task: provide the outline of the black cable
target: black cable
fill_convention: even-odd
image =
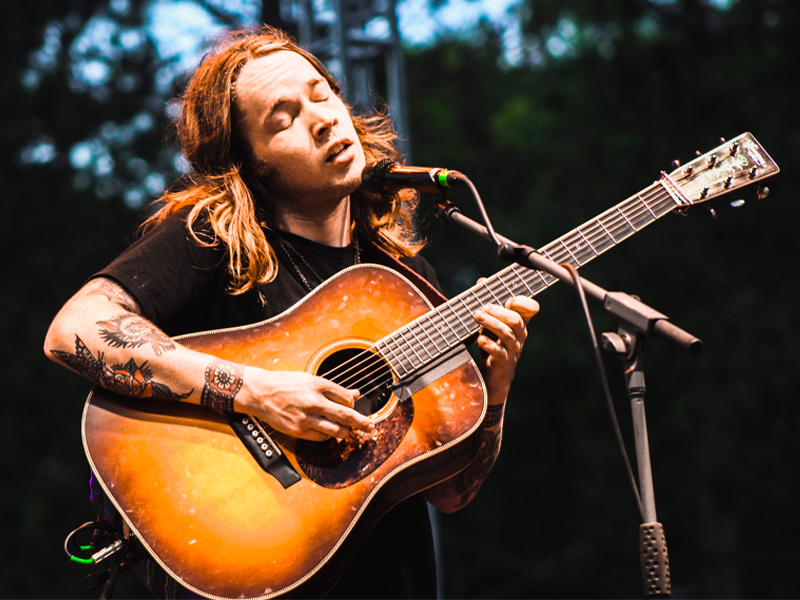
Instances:
[[[107,600],[112,598],[113,594],[121,569],[121,565],[116,561],[111,562],[107,572],[108,576],[100,596],[98,600]]]
[[[618,447],[620,451],[639,512],[644,521],[644,512],[641,497],[628,453],[626,449],[617,418],[600,350],[581,279],[573,265],[565,264],[560,265],[568,270],[574,281],[583,308],[590,334],[596,362],[600,376],[607,408]],[[488,235],[497,247],[498,255],[501,259],[512,260],[515,254],[514,247],[501,241],[494,229],[477,189],[468,178],[464,176],[465,181],[473,196],[485,225]]]
[[[576,269],[568,263],[562,263],[561,266],[568,270],[573,278],[584,313],[588,327],[600,378],[609,415],[617,444],[620,450],[627,473],[636,501],[639,511],[644,521],[644,513],[641,498],[636,480],[620,429],[603,361],[581,279]]]
[[[84,564],[99,564],[105,562],[106,567],[104,571],[89,574],[86,578],[87,586],[92,589],[102,588],[100,599],[111,599],[120,574],[131,567],[142,558],[142,548],[133,536],[127,537],[121,529],[110,522],[98,517],[97,521],[85,523],[68,534],[65,540],[64,549],[72,561]],[[87,545],[79,545],[75,538],[78,533],[92,530],[92,542]],[[100,555],[97,563],[91,558],[83,558],[78,554],[84,552],[94,552],[93,556]],[[108,551],[100,554],[101,549]]]
[[[513,248],[500,240],[494,229],[476,186],[467,177],[462,175],[463,179],[473,196],[486,228],[488,235],[497,248],[498,257],[503,260],[508,260],[513,255]]]

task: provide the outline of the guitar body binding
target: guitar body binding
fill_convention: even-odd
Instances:
[[[394,505],[467,467],[479,450],[487,399],[480,373],[466,352],[451,352],[405,382],[393,372],[390,384],[361,409],[375,421],[376,437],[310,442],[274,433],[260,444],[276,444],[269,461],[255,458],[226,417],[197,405],[121,397],[96,386],[86,403],[82,425],[85,453],[98,481],[129,527],[154,559],[183,586],[205,597],[267,599],[284,595],[312,596],[327,592],[375,522]],[[183,345],[230,361],[271,370],[300,370],[324,373],[328,358],[354,348],[360,351],[432,309],[422,293],[397,272],[379,265],[356,265],[332,277],[292,308],[269,320],[244,327],[196,333],[177,338]]]

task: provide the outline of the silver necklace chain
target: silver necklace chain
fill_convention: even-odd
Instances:
[[[303,255],[303,254],[276,232],[276,236],[279,244],[307,291],[311,292],[313,288],[292,257],[292,253],[296,255],[320,283],[324,281],[322,277],[316,272]],[[353,240],[354,258],[354,264],[360,264],[361,260],[361,256],[360,247],[358,243],[357,237],[354,236]]]

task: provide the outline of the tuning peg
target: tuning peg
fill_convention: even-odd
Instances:
[[[722,137],[720,137],[719,140],[720,144],[724,144],[726,142],[726,138]]]
[[[701,200],[707,198],[708,194],[709,194],[710,188],[708,187],[704,187],[701,192],[700,197]]]
[[[709,212],[712,218],[716,219],[717,217],[717,213],[712,207],[711,209],[710,207]]]
[[[731,145],[731,155],[733,156],[737,154],[739,149],[739,141],[735,142]]]
[[[676,159],[672,161],[672,167],[675,169],[679,168],[681,165],[680,161],[677,159]]]
[[[750,169],[749,173],[749,177],[752,181],[757,176],[758,166],[754,166]]]
[[[726,179],[724,183],[724,189],[730,189],[733,179],[733,175],[729,175]]]
[[[701,151],[697,150],[695,151],[697,157],[698,155],[698,157],[702,155]]]
[[[764,186],[759,186],[757,189],[757,194],[756,192],[757,198],[758,200],[762,200],[768,197],[770,190],[768,187]]]
[[[708,168],[712,168],[716,165],[717,161],[717,156],[716,154],[712,154],[709,159]]]
[[[737,199],[730,202],[730,206],[734,208],[739,208],[745,205],[745,200],[741,199]]]

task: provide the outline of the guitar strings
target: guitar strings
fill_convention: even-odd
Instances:
[[[418,318],[321,375],[344,387],[358,389],[363,397],[369,395],[392,381],[391,361],[381,354],[378,344],[383,343],[396,360],[397,355],[388,344],[393,341],[411,367],[407,368],[399,361],[407,375],[443,353],[423,320],[427,320],[444,343],[446,351],[473,333],[470,319],[466,322],[461,318],[459,302],[469,315],[473,315],[471,294],[480,308],[493,300],[502,303],[514,294],[502,278],[508,274],[517,277],[532,297],[540,290],[534,289],[540,279],[546,288],[557,280],[554,276],[529,269],[520,272],[513,264],[480,284],[472,287],[439,307]],[[542,253],[556,262],[566,262],[580,267],[646,226],[675,209],[673,197],[656,182],[640,194],[633,196],[540,249]],[[460,336],[442,313],[444,309],[449,309],[465,332]],[[417,359],[417,365],[395,338],[399,336]],[[452,342],[435,321],[451,330],[456,339]],[[265,424],[279,439],[290,437]],[[413,332],[416,326],[430,344]],[[417,349],[428,355],[427,361]],[[581,254],[589,254],[581,261]],[[412,339],[403,334],[409,332]]]
[[[662,190],[655,192],[648,190],[607,211],[596,219],[597,221],[604,216],[613,216],[613,219],[606,219],[608,227],[604,231],[599,225],[592,222],[583,229],[579,228],[563,236],[542,250],[559,262],[575,262],[579,267],[601,253],[595,249],[601,246],[600,241],[611,241],[614,245],[660,217],[652,212],[652,207],[647,202],[658,196],[669,197]],[[432,358],[440,353],[440,349],[426,327],[417,320],[399,329],[394,335],[400,337],[421,365],[427,362],[419,352],[423,352]],[[364,370],[381,361],[371,351],[356,356],[333,369],[326,375],[349,387],[358,387],[364,379]],[[472,308],[465,303],[464,296],[471,293],[483,307],[484,302],[475,292],[478,285],[455,298],[442,308],[449,308],[460,322],[468,335],[472,333],[471,328],[467,326],[459,312],[454,306],[455,301],[461,302],[468,313],[472,315]],[[577,239],[585,240],[592,254],[584,261],[569,250],[569,246],[580,247],[580,241],[574,245],[569,238]],[[445,343],[446,349],[454,345],[436,324],[431,320],[429,315],[423,315],[434,325],[434,330]],[[402,346],[397,346],[414,371],[417,366],[412,356],[403,351]],[[501,296],[509,296],[511,292],[500,277],[491,283],[498,283],[507,289],[508,294],[496,287]],[[361,378],[348,378],[339,381],[337,375],[342,376],[360,367],[353,375]],[[432,346],[428,344],[414,332],[415,325],[420,331],[431,342]],[[496,302],[501,300],[487,283],[483,283]],[[440,310],[434,311],[440,322],[445,320]],[[410,340],[404,334],[405,329],[414,339]],[[386,340],[388,350],[397,356],[388,345],[391,338]],[[608,234],[609,228],[618,235]],[[519,273],[514,269],[513,274],[519,278]],[[334,375],[337,368],[344,371]],[[528,287],[524,279],[520,277],[526,288]],[[463,337],[453,331],[457,338]],[[620,227],[624,228],[622,232],[618,231]],[[635,213],[630,210],[635,208]],[[373,374],[368,372],[367,376]],[[628,213],[623,212],[627,209]]]
[[[544,248],[545,252],[559,262],[575,262],[579,267],[601,253],[596,250],[602,240],[618,243],[660,217],[651,210],[655,208],[661,212],[661,207],[651,207],[647,202],[656,199],[669,197],[656,183],[652,188],[607,211],[584,229],[578,228]],[[399,329],[393,336],[401,338],[421,365],[427,362],[419,352],[424,352],[430,359],[442,352],[426,327],[418,319]],[[466,294],[472,294],[477,299],[480,306],[484,305],[483,299],[477,295],[475,286],[433,312],[440,322],[445,321],[441,308],[449,308],[464,328],[468,336],[472,333],[454,304],[460,301],[470,315],[473,311],[464,299]],[[364,370],[379,361],[371,351],[368,356],[357,356],[337,367],[342,371],[336,375],[344,375],[356,368],[362,368],[353,374],[362,377]],[[583,260],[570,251],[568,245],[578,247],[581,243],[573,244],[569,238],[577,239],[585,240],[592,254]],[[449,349],[453,344],[431,318],[430,313],[423,316],[430,321],[435,331],[445,343],[445,347]],[[510,296],[511,292],[501,277],[491,282],[501,296]],[[598,220],[604,216],[613,216],[613,219],[606,219],[608,226],[617,236],[602,229]],[[402,346],[397,346],[414,371],[417,366],[411,355],[404,352]],[[341,380],[342,384],[352,388],[364,380],[348,378]],[[483,285],[494,300],[501,301],[486,281]],[[432,345],[428,344],[414,332],[415,325],[424,337],[428,338]],[[387,349],[397,356],[388,345],[391,340],[391,335],[386,341]],[[336,377],[334,368],[327,376]],[[496,285],[497,283],[506,288],[506,293]],[[404,330],[411,334],[412,339],[404,335]],[[462,336],[453,331],[458,341]],[[514,269],[513,274],[519,278],[519,273]],[[525,279],[520,277],[527,289]],[[622,226],[623,232],[618,231]]]

